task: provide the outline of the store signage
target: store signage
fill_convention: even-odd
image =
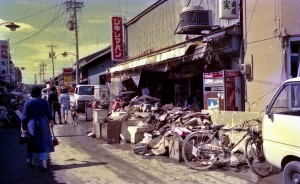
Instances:
[[[10,81],[10,70],[9,53],[9,45],[7,40],[0,40],[0,76],[1,80],[4,80],[8,82]]]
[[[72,83],[72,77],[73,69],[71,68],[63,68],[63,79],[64,85],[66,85]]]
[[[222,19],[228,19],[226,20],[234,19],[238,19],[239,17],[239,0],[219,0],[219,18]]]
[[[123,24],[122,17],[119,16],[115,16],[111,18],[111,23],[112,37],[111,52],[112,60],[115,61],[122,61],[124,60],[124,56],[123,39]]]

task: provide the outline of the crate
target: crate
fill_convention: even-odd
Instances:
[[[108,145],[109,144],[119,143],[120,141],[120,121],[116,120],[112,121],[110,121],[106,123],[100,123],[100,139],[107,141]]]
[[[176,135],[169,138],[169,158],[176,160],[179,162],[183,161],[182,154],[182,145],[183,139],[179,136]]]
[[[106,118],[107,118],[108,112],[108,110],[106,109],[94,109],[93,112],[93,122],[99,122]]]

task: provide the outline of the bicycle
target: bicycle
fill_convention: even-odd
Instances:
[[[264,156],[261,131],[255,130],[249,127],[243,128],[247,123],[254,121],[261,124],[261,120],[257,119],[250,119],[252,120],[247,120],[243,123],[242,128],[222,128],[226,125],[217,125],[213,126],[208,130],[199,130],[188,135],[184,140],[182,146],[182,155],[185,162],[187,166],[193,169],[200,170],[205,170],[210,168],[215,165],[220,164],[229,164],[233,149],[237,147],[246,137],[248,137],[245,142],[245,158],[247,163],[252,171],[261,177],[265,177],[270,175],[272,170],[272,165],[267,162]],[[226,139],[222,133],[229,132],[229,131],[246,132],[236,145],[229,145],[229,138]]]

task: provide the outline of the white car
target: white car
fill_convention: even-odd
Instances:
[[[300,137],[298,137],[300,134],[300,77],[286,80],[277,91],[266,108],[266,112],[263,121],[262,134],[263,132],[263,147],[266,159],[271,164],[279,168],[283,169],[283,174],[284,180],[286,184],[300,183]]]

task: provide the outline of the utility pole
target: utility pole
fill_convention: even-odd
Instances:
[[[40,66],[40,77],[41,83],[45,81],[44,74],[45,76],[45,71],[46,69],[45,68],[46,64],[44,64],[44,60],[43,62]]]
[[[34,82],[35,86],[37,83],[37,76],[35,72],[34,77],[35,81]]]
[[[42,84],[42,69],[40,64],[40,69],[39,73],[40,77],[40,84]]]
[[[51,52],[49,54],[49,59],[50,57],[52,62],[53,76],[53,80],[55,78],[54,69],[54,59],[56,58],[55,53],[53,50],[54,47],[58,47],[53,45],[52,46],[52,42],[51,45],[48,45],[46,46],[51,48]]]
[[[78,31],[77,14],[77,10],[80,10],[83,6],[83,2],[78,2],[75,0],[70,0],[65,2],[68,11],[72,11],[73,14],[70,16],[70,20],[68,22],[68,29],[71,31],[75,31],[76,49],[76,83],[77,85],[80,84],[79,73],[79,51],[78,44],[79,46],[78,39]]]

